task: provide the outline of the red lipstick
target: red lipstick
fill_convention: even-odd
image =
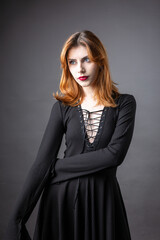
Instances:
[[[82,76],[78,78],[79,80],[84,81],[89,77],[87,76]]]

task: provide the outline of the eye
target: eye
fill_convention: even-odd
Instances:
[[[75,65],[76,63],[76,61],[74,60],[69,60],[69,64],[71,65]]]
[[[85,57],[84,60],[86,62],[90,62],[90,59],[87,57]]]

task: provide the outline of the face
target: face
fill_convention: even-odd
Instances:
[[[92,85],[92,83],[97,79],[99,67],[98,67],[97,63],[93,62],[89,59],[87,50],[85,46],[80,45],[76,47],[73,47],[69,50],[67,59],[70,72],[77,83],[83,87],[93,86]]]

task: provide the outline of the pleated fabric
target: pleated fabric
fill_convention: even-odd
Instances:
[[[45,190],[41,199],[37,221],[34,236],[34,240],[69,240],[116,240],[118,239],[127,240],[131,239],[128,224],[126,213],[120,189],[116,177],[105,173],[105,170],[89,176],[82,177],[68,181],[65,181],[58,184],[50,184]]]

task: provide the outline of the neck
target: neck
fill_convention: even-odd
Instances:
[[[93,99],[94,95],[94,89],[91,87],[84,87],[83,90],[84,94],[84,98],[87,99]]]

